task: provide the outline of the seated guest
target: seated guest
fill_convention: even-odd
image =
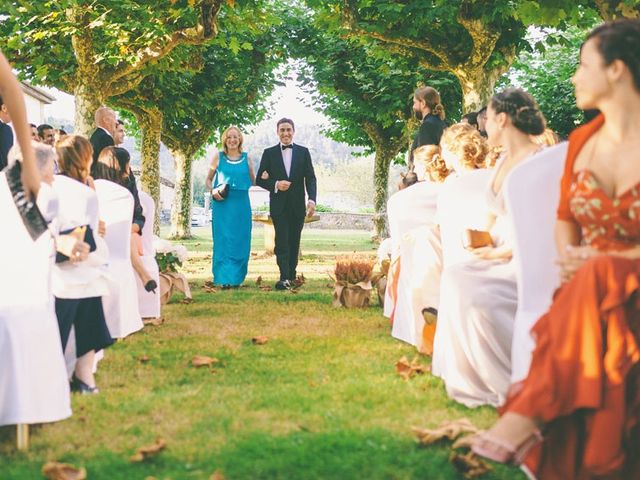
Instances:
[[[455,400],[471,407],[486,404],[499,405],[504,401],[509,384],[512,333],[517,301],[515,270],[511,261],[510,229],[502,194],[502,187],[512,168],[532,156],[540,148],[529,136],[541,134],[545,127],[545,120],[534,99],[521,89],[509,88],[493,96],[488,106],[486,126],[489,144],[503,147],[504,153],[493,171],[486,193],[486,198],[491,214],[483,234],[473,235],[480,240],[469,245],[477,257],[468,261],[447,266],[443,269],[440,288],[446,295],[441,295],[434,344],[433,373],[444,380],[448,394]]]
[[[76,355],[77,361],[72,379],[72,390],[86,394],[99,393],[94,378],[94,362],[95,352],[105,348],[113,343],[105,320],[101,297],[108,292],[108,285],[103,266],[107,260],[107,255],[103,246],[103,241],[98,234],[98,202],[96,194],[89,186],[92,182],[89,175],[92,161],[92,149],[89,141],[80,136],[70,135],[61,140],[56,147],[61,174],[56,175],[53,185],[59,201],[58,227],[61,232],[71,232],[86,239],[93,239],[95,248],[86,261],[56,263],[53,273],[53,289],[55,297],[55,307],[59,325],[63,351],[66,348],[72,325],[75,329]]]
[[[452,171],[454,176],[459,176],[476,169],[485,168],[488,166],[486,162],[490,152],[489,146],[486,140],[481,136],[479,132],[470,125],[462,123],[458,123],[453,125],[445,130],[441,142],[441,154],[447,168]]]
[[[471,112],[462,116],[460,123],[466,124],[465,123],[470,125],[476,129],[478,129],[478,124],[477,120],[478,114],[477,112]]]
[[[98,159],[98,163],[94,168],[94,178],[112,181],[124,187],[132,194],[134,201],[134,209],[132,223],[131,257],[132,265],[135,271],[140,278],[146,291],[155,291],[157,287],[157,283],[146,270],[141,259],[142,251],[140,235],[146,220],[140,203],[138,191],[133,173],[130,168],[130,156],[127,150],[119,147],[105,147],[102,151]]]
[[[391,318],[393,322],[392,336],[415,346],[419,350],[423,350],[423,329],[424,319],[422,311],[429,295],[430,269],[440,256],[427,247],[426,243],[434,224],[435,210],[416,210],[413,205],[405,202],[404,207],[415,217],[411,227],[396,241],[399,251],[399,258],[396,258],[391,268],[390,301],[395,303]],[[414,196],[429,197],[436,204],[440,185],[446,178],[449,172],[440,154],[440,147],[433,145],[425,145],[414,150],[414,172],[419,180],[417,184],[407,189],[414,189]],[[394,195],[395,201],[407,199],[399,196],[406,190]],[[431,348],[429,344],[426,353],[430,353]],[[421,184],[425,186],[418,189]]]
[[[477,121],[478,129],[480,133],[483,137],[487,138],[486,124],[487,120],[487,106],[483,106],[477,113],[476,119]]]
[[[540,135],[532,136],[532,140],[539,145],[546,146],[551,146],[555,145],[561,141],[559,135],[549,128],[546,128],[544,132]]]
[[[589,35],[581,48],[579,65],[573,79],[578,107],[582,109],[598,108],[602,114],[570,135],[557,215],[556,237],[562,284],[556,293],[549,311],[539,319],[531,331],[536,342],[528,377],[522,382],[512,386],[500,420],[486,433],[476,440],[472,450],[496,461],[518,464],[523,462],[531,475],[541,479],[640,479],[640,239],[640,162],[638,133],[640,105],[640,57],[628,46],[640,44],[640,20],[624,19],[598,26]]]

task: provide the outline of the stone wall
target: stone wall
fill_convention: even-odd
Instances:
[[[373,214],[340,213],[330,212],[317,213],[321,218],[318,222],[309,223],[305,225],[305,228],[319,229],[347,229],[373,231],[374,227],[373,222]]]

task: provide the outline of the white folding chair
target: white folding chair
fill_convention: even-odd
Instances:
[[[18,425],[18,449],[28,448],[28,424],[59,421],[71,415],[69,388],[66,375],[58,325],[55,314],[51,289],[51,270],[53,250],[52,235],[47,231],[36,240],[32,240],[14,206],[4,173],[0,173],[0,215],[3,225],[3,250],[0,254],[2,269],[0,280],[0,425]]]
[[[142,230],[141,235],[143,250],[142,262],[146,270],[156,282],[159,287],[160,284],[159,268],[155,258],[155,249],[153,245],[153,236],[155,212],[155,205],[152,197],[142,190],[138,190],[140,200],[146,220]],[[137,287],[140,315],[144,318],[156,318],[161,316],[160,289],[158,288],[155,293],[146,291],[139,276],[135,275]]]
[[[443,263],[443,268],[473,258],[473,254],[465,249],[463,243],[463,235],[466,229],[473,229],[486,230],[489,210],[486,198],[486,190],[492,171],[488,169],[479,169],[464,174],[459,177],[447,179],[444,184],[438,199],[438,206],[437,217],[440,227],[440,235],[442,247]]]
[[[105,238],[109,251],[108,274],[114,281],[110,283],[110,294],[102,298],[103,305],[106,321],[112,338],[123,338],[144,327],[139,313],[137,291],[134,273],[130,257],[131,229],[134,203],[132,194],[125,188],[107,180],[95,180],[95,187],[99,202],[100,219],[105,222],[106,233]]]
[[[527,376],[535,343],[530,333],[531,329],[540,316],[544,314],[551,304],[553,293],[559,285],[559,272],[555,261],[557,257],[554,236],[554,230],[556,222],[556,210],[559,202],[560,186],[568,144],[566,142],[546,149],[514,168],[505,184],[505,199],[514,234],[514,258],[518,287],[518,307],[515,321],[512,348],[512,384],[521,381]]]

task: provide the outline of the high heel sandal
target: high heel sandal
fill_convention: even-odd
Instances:
[[[157,285],[156,281],[152,279],[147,282],[146,283],[144,286],[145,291],[150,292],[156,293]]]
[[[78,378],[75,374],[75,372],[72,376],[71,385],[71,391],[80,393],[84,395],[89,394],[98,394],[99,390],[97,386],[92,387],[87,384]]]
[[[479,434],[476,438],[471,449],[475,454],[496,462],[506,464],[510,464],[516,466],[520,466],[528,454],[533,448],[544,440],[542,433],[539,429],[535,429],[525,439],[520,445],[516,446],[508,442],[502,440],[486,432]]]

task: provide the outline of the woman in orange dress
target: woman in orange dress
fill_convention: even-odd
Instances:
[[[500,420],[486,433],[478,437],[473,446],[474,452],[496,461],[523,465],[530,474],[539,479],[640,479],[640,58],[637,47],[640,43],[640,20],[621,20],[599,26],[590,33],[580,52],[580,64],[573,78],[578,106],[583,109],[599,108],[601,115],[571,135],[562,185],[556,234],[563,285],[556,293],[551,307],[532,329],[536,346],[527,380],[512,386]]]

